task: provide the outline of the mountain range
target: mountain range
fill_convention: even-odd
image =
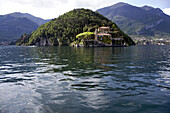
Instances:
[[[114,22],[118,25],[121,30],[127,34],[132,37],[148,37],[146,38],[152,37],[165,38],[169,38],[170,36],[170,16],[164,14],[162,10],[158,8],[154,8],[149,6],[138,7],[130,5],[130,4],[120,2],[111,6],[110,6],[99,9],[96,11],[98,12],[106,17],[113,22]],[[11,41],[17,40],[22,35],[26,33],[26,34],[30,34],[31,32],[36,30],[39,26],[45,23],[51,21],[49,20],[44,20],[40,18],[31,15],[27,13],[22,13],[16,12],[10,14],[4,15],[0,15],[0,42]]]
[[[40,18],[36,17],[33,16],[27,13],[23,13],[15,12],[17,13],[13,13],[5,15],[0,15],[0,42],[11,41],[13,41],[19,38],[22,34],[26,33],[28,34],[35,30],[41,25],[51,20],[44,20]]]
[[[159,37],[163,38],[170,37],[170,16],[164,14],[162,10],[158,8],[154,8],[149,6],[138,7],[130,5],[131,4],[123,3],[121,2],[108,7],[105,7],[97,10],[97,12],[98,12],[106,17],[110,20],[114,22],[127,34],[133,37],[141,37],[139,36],[146,37]]]

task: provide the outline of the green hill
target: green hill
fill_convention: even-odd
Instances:
[[[17,45],[51,45],[56,46],[61,45],[69,45],[73,42],[77,40],[75,36],[79,34],[88,31],[94,31],[94,27],[107,26],[111,27],[113,31],[118,31],[128,44],[129,45],[130,45],[134,44],[133,40],[122,32],[117,26],[116,24],[112,22],[102,15],[96,12],[86,9],[75,9],[62,15],[57,18],[52,20],[49,22],[40,26],[37,30],[28,35],[24,35],[17,41]]]
[[[170,16],[167,15],[163,13],[163,11],[158,8],[148,7],[150,6],[139,7],[133,6],[126,3],[120,3],[107,7],[97,10],[97,12],[98,12],[106,17],[110,20],[115,22],[124,32],[131,36],[136,36],[153,37],[159,37],[163,38],[170,37]]]

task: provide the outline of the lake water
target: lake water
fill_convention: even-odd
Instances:
[[[120,47],[87,48],[57,47],[28,47],[6,46],[1,46],[0,49],[0,113],[170,113],[170,46],[158,46],[142,46]]]

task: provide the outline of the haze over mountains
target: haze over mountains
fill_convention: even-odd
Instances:
[[[16,12],[17,13],[13,13],[5,15],[0,15],[0,42],[7,41],[13,41],[18,39],[22,34],[26,33],[28,34],[35,30],[41,25],[51,20],[44,20],[40,18],[32,16],[32,15],[26,13],[22,13]]]
[[[164,14],[162,10],[158,8],[154,8],[149,6],[138,7],[130,5],[126,3],[120,3],[107,7],[97,10],[98,12],[106,17],[117,24],[124,32],[131,36],[135,36],[154,37],[160,37],[165,38],[170,36],[170,16]]]

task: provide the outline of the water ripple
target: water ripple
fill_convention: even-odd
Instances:
[[[169,50],[163,46],[155,46],[151,47],[143,46],[139,46],[124,48],[81,48],[59,47],[17,47],[0,47],[0,91],[2,92],[0,98],[0,112],[11,112],[16,111],[16,113],[24,112],[29,113],[40,112],[44,113],[49,112],[49,113],[58,112],[70,112],[71,108],[73,113],[80,112],[84,113],[89,112],[97,112],[101,113],[105,112],[109,113],[116,112],[127,112],[131,113],[142,112],[161,112],[162,110],[166,113],[168,113],[169,109],[168,106],[170,102],[169,100],[170,92],[170,61]]]

